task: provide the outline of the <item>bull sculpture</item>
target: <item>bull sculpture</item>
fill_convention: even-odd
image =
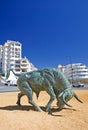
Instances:
[[[61,109],[66,105],[70,107],[71,107],[67,102],[74,97],[80,102],[82,103],[82,102],[78,97],[73,91],[71,85],[68,80],[65,76],[61,71],[54,68],[47,68],[39,70],[38,70],[21,74],[17,81],[17,85],[20,91],[19,95],[18,93],[18,97],[17,104],[20,106],[21,105],[20,102],[22,96],[26,95],[28,98],[28,102],[34,106],[36,110],[41,112],[43,110],[34,102],[33,97],[33,93],[34,91],[38,99],[40,91],[45,91],[50,95],[50,99],[46,106],[46,110],[47,112],[51,112],[51,108],[50,110],[51,105],[55,98],[57,99],[57,106]]]

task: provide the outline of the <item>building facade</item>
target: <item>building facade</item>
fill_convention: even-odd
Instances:
[[[86,78],[88,81],[88,68],[85,64],[79,63],[75,63],[73,64],[69,64],[65,66],[63,66],[63,73],[67,76],[69,80],[73,80],[74,82],[77,81],[84,81]],[[60,68],[59,67],[59,69],[60,69]]]
[[[21,64],[20,62],[21,68],[22,73],[23,72],[27,72],[35,70],[37,70],[37,68],[25,57],[26,58],[21,58]]]
[[[20,71],[20,67],[21,53],[21,46],[22,46],[20,42],[16,41],[12,41],[8,40],[7,43],[6,41],[2,47],[2,72],[5,73],[10,69],[13,69],[14,72],[19,73],[20,73],[21,69]]]
[[[3,55],[2,57],[3,52],[3,48],[1,44],[0,47],[0,73],[2,70],[2,59]]]
[[[34,69],[34,70],[36,69],[38,69],[34,67],[32,63],[29,62],[27,58],[22,58],[22,44],[20,42],[16,41],[6,40],[8,41],[3,44],[5,45],[0,45],[0,72],[2,72],[6,74],[8,70],[12,69],[14,72],[14,73],[19,74],[22,72],[27,72]]]

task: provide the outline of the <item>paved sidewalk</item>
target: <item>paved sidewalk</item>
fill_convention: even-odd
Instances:
[[[0,93],[5,92],[14,92],[19,91],[17,87],[18,86],[10,86],[4,85],[0,85]]]

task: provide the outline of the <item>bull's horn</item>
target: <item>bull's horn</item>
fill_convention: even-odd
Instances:
[[[74,96],[79,102],[83,103],[78,97],[74,92]]]
[[[65,99],[65,94],[64,94],[62,99],[65,104],[70,107],[73,107],[67,103]]]

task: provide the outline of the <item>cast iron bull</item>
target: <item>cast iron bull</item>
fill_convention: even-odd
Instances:
[[[34,106],[36,110],[41,111],[43,110],[34,102],[33,97],[33,92],[35,92],[37,97],[38,98],[40,91],[45,91],[50,95],[50,99],[46,106],[46,110],[48,113],[51,109],[50,110],[51,105],[55,98],[57,99],[57,106],[61,109],[66,105],[70,107],[71,107],[67,102],[73,97],[75,97],[78,101],[82,103],[82,102],[73,91],[71,87],[71,85],[68,80],[62,72],[54,68],[48,68],[44,69],[38,70],[30,72],[29,72],[22,74],[21,75],[18,79],[17,81],[17,85],[20,91],[21,91],[18,95],[18,97],[17,104],[20,105],[20,100],[23,95],[26,95],[28,98],[29,103],[33,105]]]

